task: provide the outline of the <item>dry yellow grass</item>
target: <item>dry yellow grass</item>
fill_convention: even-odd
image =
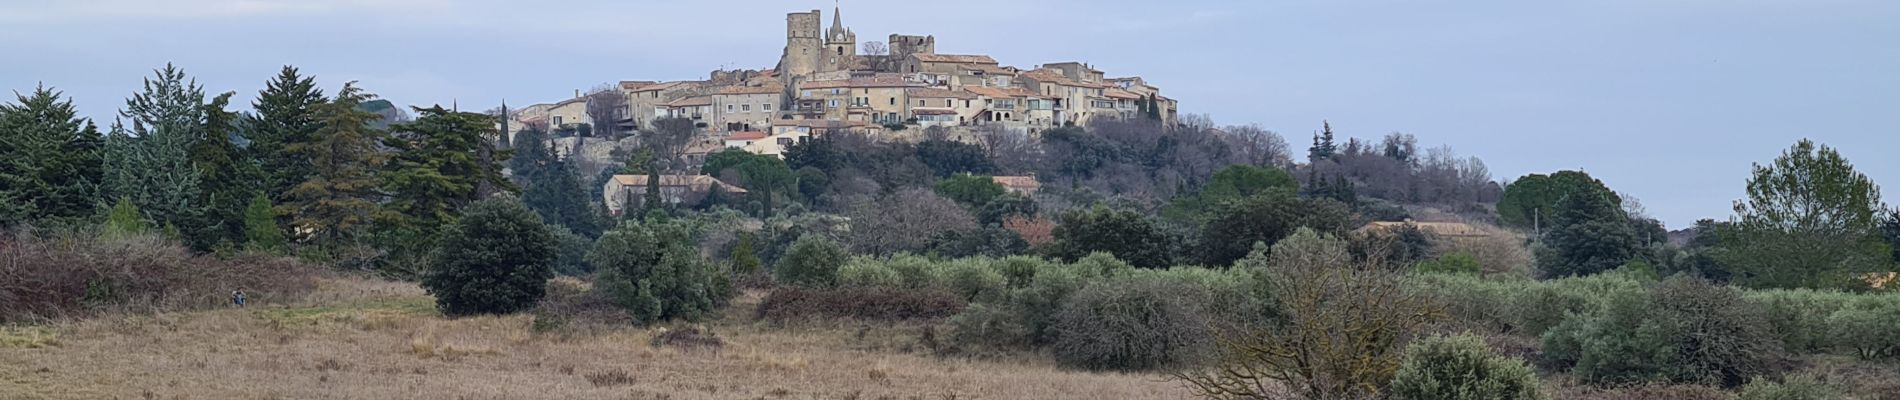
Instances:
[[[412,284],[331,279],[307,300],[295,304],[145,316],[114,317],[0,331],[0,399],[519,399],[542,398],[672,399],[1108,399],[1186,397],[1185,388],[1158,375],[1064,371],[1041,359],[979,360],[934,357],[921,349],[916,340],[921,327],[843,322],[786,327],[753,323],[743,316],[757,296],[744,296],[726,317],[705,326],[727,342],[721,349],[655,348],[649,343],[656,331],[626,327],[574,327],[551,333],[532,333],[529,315],[444,319],[431,309],[430,299]]]

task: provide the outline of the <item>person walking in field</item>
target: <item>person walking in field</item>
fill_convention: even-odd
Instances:
[[[240,289],[233,292],[231,298],[232,302],[234,306],[243,307],[245,304],[245,295],[241,289]]]

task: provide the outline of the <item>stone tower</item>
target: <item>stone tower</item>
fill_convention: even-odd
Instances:
[[[818,71],[820,57],[827,49],[821,36],[822,19],[820,9],[802,13],[789,13],[787,17],[787,40],[785,50],[776,69],[780,75],[792,77],[806,76]]]
[[[913,54],[935,54],[935,40],[933,36],[891,34],[887,43],[892,57],[901,60]]]
[[[855,33],[842,24],[841,9],[834,7],[834,19],[831,27],[826,31],[825,42],[826,53],[821,56],[819,72],[842,71],[853,69],[857,53]]]

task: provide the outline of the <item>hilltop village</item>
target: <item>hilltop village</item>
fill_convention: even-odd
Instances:
[[[673,81],[626,81],[555,103],[533,105],[509,112],[504,128],[510,135],[525,129],[544,129],[560,136],[621,137],[653,129],[656,121],[668,118],[690,119],[696,131],[695,151],[708,151],[734,146],[759,154],[779,154],[785,146],[810,136],[834,132],[854,132],[887,139],[919,137],[924,131],[962,138],[975,129],[1004,129],[1029,135],[1052,127],[1083,125],[1100,118],[1148,118],[1171,124],[1177,117],[1178,101],[1162,95],[1160,89],[1138,76],[1112,77],[1083,62],[1052,62],[1028,68],[1005,65],[985,54],[938,54],[935,35],[890,34],[887,41],[860,42],[854,31],[844,25],[840,10],[834,9],[829,28],[823,28],[821,10],[787,14],[784,52],[776,65],[769,69],[712,71],[705,80]],[[600,156],[602,151],[580,150]]]

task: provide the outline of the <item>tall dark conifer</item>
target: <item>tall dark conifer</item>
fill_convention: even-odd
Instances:
[[[284,66],[278,75],[270,80],[252,104],[255,113],[246,117],[247,136],[251,141],[248,149],[265,173],[262,188],[273,202],[282,202],[286,193],[309,178],[314,173],[309,146],[296,146],[318,140],[314,137],[321,125],[317,109],[328,102],[322,90],[316,86],[313,77],[300,75],[298,69],[292,66]],[[302,150],[291,151],[294,147]]]
[[[378,113],[360,110],[360,104],[375,97],[363,92],[351,82],[344,85],[333,100],[312,108],[320,128],[312,134],[310,141],[286,145],[285,152],[307,155],[313,172],[304,180],[286,191],[276,213],[292,217],[292,224],[313,237],[320,246],[348,244],[370,225],[379,200],[377,173],[388,157],[377,147],[386,134],[372,125],[381,117]]]
[[[17,95],[17,103],[0,105],[0,227],[30,220],[83,218],[93,215],[99,207],[99,182],[101,178],[102,137],[96,126],[89,120],[78,117],[70,99],[62,99],[60,92],[40,85],[29,95]]]
[[[237,146],[233,138],[239,134],[238,115],[225,109],[234,93],[228,92],[215,97],[204,105],[203,137],[194,144],[191,153],[192,162],[199,174],[200,189],[198,203],[207,206],[198,216],[199,221],[185,225],[188,242],[202,251],[219,245],[238,246],[245,242],[244,211],[257,192],[257,182],[262,174],[247,153]]]
[[[454,218],[460,208],[479,200],[494,191],[514,191],[516,187],[502,175],[500,162],[505,161],[511,152],[494,148],[496,131],[492,117],[484,114],[451,111],[438,106],[430,108],[414,108],[420,116],[412,122],[396,125],[385,145],[396,150],[396,156],[388,166],[384,176],[385,189],[393,196],[385,205],[399,224],[431,231]]]
[[[175,227],[200,221],[205,206],[200,200],[201,175],[191,157],[194,146],[205,137],[205,96],[202,88],[176,67],[169,64],[145,80],[142,91],[129,98],[119,116],[132,125],[115,122],[111,133],[107,138],[103,160],[105,193],[100,199],[125,198],[159,227]],[[197,229],[179,229],[188,233]]]

